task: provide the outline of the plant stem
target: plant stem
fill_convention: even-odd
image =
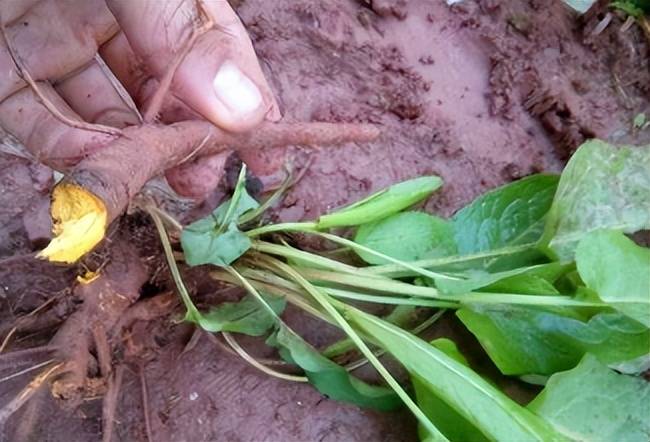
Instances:
[[[183,230],[183,226],[173,217],[165,211],[155,206],[147,206],[147,210],[151,212],[152,211],[159,215],[162,219],[173,227],[179,232]]]
[[[280,187],[265,201],[257,208],[247,212],[241,215],[238,222],[240,226],[245,224],[255,219],[260,216],[274,204],[287,190],[292,184],[292,177],[290,172],[288,171],[286,178],[283,181]]]
[[[341,314],[331,303],[327,294],[321,292],[297,272],[289,266],[279,261],[274,260],[277,268],[284,273],[293,279],[309,293],[324,309],[335,320],[339,326],[352,340],[362,353],[386,381],[407,406],[426,429],[436,438],[440,440],[447,440],[443,434],[439,431],[387,370],[361,338],[347,322]]]
[[[604,307],[603,303],[593,303],[576,300],[566,296],[542,296],[522,294],[470,292],[464,294],[452,295],[443,295],[435,288],[415,285],[379,276],[362,275],[349,273],[341,274],[336,272],[300,267],[293,269],[312,283],[317,282],[330,282],[378,293],[387,292],[411,297],[407,298],[378,296],[346,290],[331,292],[342,297],[347,296],[349,300],[354,296],[359,300],[386,304],[405,305],[413,305],[425,307],[459,308],[464,305],[479,304],[545,305],[550,306],[595,307]],[[319,256],[282,246],[276,246],[271,244],[273,251],[294,256],[294,252],[300,253],[302,258],[309,256],[317,258]],[[299,287],[271,273],[275,281],[265,280],[273,284],[280,284],[289,289],[299,293]],[[257,258],[263,261],[270,258],[260,254]],[[251,271],[251,277],[255,279],[260,276]],[[259,249],[267,250],[266,246]],[[347,267],[356,268],[342,264]]]
[[[246,164],[242,164],[239,174],[237,182],[234,191],[227,208],[225,216],[223,217],[223,221],[218,227],[216,231],[216,235],[222,234],[229,222],[236,208],[241,197],[242,191],[245,187],[246,173]]]
[[[50,364],[56,360],[54,359],[50,359],[27,368],[11,374],[0,379],[0,383],[4,382],[38,369]]]
[[[432,278],[459,279],[455,277],[441,273],[432,272],[412,264],[391,257],[342,237],[328,233],[317,231],[317,223],[313,222],[300,222],[298,223],[292,223],[272,224],[248,231],[247,234],[250,237],[272,232],[283,231],[290,231],[310,233],[320,236],[338,244],[373,255],[421,275]]]
[[[265,272],[249,269],[245,269],[241,274],[245,277],[255,289],[265,291],[273,295],[284,297],[287,301],[320,320],[335,325],[332,319],[310,304],[299,291],[300,287],[284,279],[282,284],[279,284],[278,279],[282,279],[274,274],[270,274],[275,278],[270,278],[270,275],[260,276],[267,272]],[[213,279],[238,285],[243,287],[240,280],[223,271],[212,271],[211,275]]]
[[[433,272],[407,262],[399,260],[356,243],[353,241],[329,233],[315,232],[319,236],[323,237],[335,243],[349,247],[355,250],[358,250],[370,254],[388,261],[426,277],[433,278],[451,279],[456,280],[461,278],[451,276],[443,273]]]
[[[465,305],[486,304],[498,304],[544,306],[564,306],[569,307],[600,308],[607,307],[605,303],[579,301],[567,296],[545,296],[518,294],[481,293],[472,292],[438,300],[433,300],[428,296],[424,300],[416,294],[404,293],[412,297],[406,298],[366,294],[352,291],[318,286],[323,290],[336,297],[376,303],[398,305],[411,305],[423,307],[452,308],[460,308]],[[423,287],[413,286],[416,290]]]
[[[330,282],[377,292],[387,292],[393,294],[397,294],[457,302],[459,296],[445,295],[441,295],[438,290],[432,287],[423,286],[419,286],[387,278],[369,277],[365,275],[343,275],[333,272],[304,268],[297,268],[295,269],[312,282],[317,281],[326,282]]]
[[[467,255],[427,259],[407,262],[396,259],[350,240],[339,236],[317,230],[317,222],[298,222],[296,223],[288,223],[272,224],[248,231],[246,234],[251,237],[273,232],[290,231],[315,234],[350,249],[362,251],[391,262],[390,264],[357,268],[348,265],[347,273],[358,272],[373,275],[392,277],[400,277],[421,275],[432,278],[459,279],[448,274],[435,272],[426,269],[436,267],[480,259],[490,258],[519,253],[533,249],[537,243],[529,243],[513,246]],[[274,252],[268,250],[257,249],[269,253],[280,254],[278,249]],[[297,251],[309,255],[316,256],[307,252]],[[303,255],[301,258],[310,259]],[[285,254],[280,256],[290,257]]]
[[[440,318],[447,310],[439,310],[416,327],[409,331],[416,336],[428,328]],[[346,365],[346,369],[349,371],[353,371],[370,362],[365,358],[363,358]],[[386,351],[382,349],[375,351],[375,355],[379,357],[386,353]],[[324,351],[322,355],[326,355]]]
[[[313,266],[343,273],[356,274],[360,269],[356,267],[342,263],[341,262],[290,247],[261,241],[253,241],[251,248],[257,251],[290,259],[306,262]]]
[[[313,232],[317,231],[316,230],[317,223],[313,222],[295,222],[293,223],[287,223],[271,224],[254,229],[245,232],[250,238],[254,237],[259,236],[270,233],[286,231]]]
[[[423,299],[405,298],[386,296],[380,296],[364,294],[350,291],[330,288],[320,287],[316,286],[330,295],[339,298],[349,299],[363,302],[367,302],[383,304],[400,305],[410,305],[423,307],[444,308],[459,308],[459,303]]]
[[[303,376],[292,375],[276,371],[266,366],[258,361],[245,350],[239,344],[231,334],[227,332],[222,332],[222,335],[228,344],[238,355],[252,366],[270,376],[285,380],[304,383],[309,381],[307,378]]]
[[[579,301],[567,296],[546,296],[499,293],[466,293],[468,294],[459,295],[457,299],[463,304],[503,304],[553,306],[582,307],[607,307],[607,304],[603,303]]]
[[[524,252],[534,248],[537,243],[529,243],[505,247],[467,255],[459,255],[447,257],[423,259],[406,263],[392,258],[373,250],[341,237],[318,231],[316,222],[295,222],[266,225],[246,232],[249,237],[259,236],[268,233],[285,231],[289,232],[293,231],[317,234],[352,249],[361,250],[392,262],[391,264],[365,267],[358,270],[364,273],[381,275],[389,277],[401,277],[422,274],[421,270],[424,269],[475,260],[503,256]],[[435,276],[444,277],[449,276],[442,274]]]
[[[148,210],[149,215],[151,216],[158,231],[162,244],[165,256],[174,282],[178,290],[182,300],[186,308],[186,320],[191,318],[197,320],[202,316],[193,303],[189,294],[184,284],[174,257],[174,255],[166,230],[158,213],[152,210]]]
[[[536,244],[534,242],[520,245],[505,247],[478,253],[465,255],[457,255],[448,257],[424,259],[410,262],[414,266],[425,268],[432,268],[481,259],[503,256],[527,251],[533,249]],[[360,272],[365,274],[380,275],[393,278],[398,277],[416,276],[415,272],[404,270],[403,266],[396,264],[386,264],[384,265],[372,266],[361,268]]]

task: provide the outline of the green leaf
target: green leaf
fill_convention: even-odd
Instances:
[[[349,306],[344,309],[344,314],[350,322],[367,336],[372,336],[376,343],[393,355],[409,372],[427,382],[429,390],[465,419],[471,421],[488,439],[519,442],[530,441],[548,441],[565,440],[565,438],[542,420],[513,401],[469,368],[433,346],[413,335],[378,318]]]
[[[612,231],[597,231],[589,234],[582,239],[576,251],[576,263],[581,277],[588,287],[598,293],[599,297],[613,307],[650,328],[650,249],[639,246],[620,232]]]
[[[466,271],[470,269],[494,272],[505,271],[542,263],[548,261],[547,257],[537,249],[537,243],[544,230],[545,219],[552,203],[559,179],[556,175],[534,175],[493,190],[479,197],[455,214],[451,220],[453,227],[457,253],[450,252],[451,248],[445,246],[437,250],[432,250],[431,255],[437,257],[421,259],[413,263],[428,269],[435,269],[446,272]],[[367,272],[394,277],[415,276],[413,271],[394,264],[385,265],[367,268]]]
[[[432,389],[427,381],[416,375],[412,375],[411,379],[416,393],[417,403],[426,415],[443,434],[451,441],[470,441],[474,442],[487,441],[488,439],[472,424],[471,420],[467,420],[432,392]],[[437,348],[456,361],[468,367],[470,366],[465,358],[460,352],[454,342],[445,338],[439,338],[430,343]],[[420,440],[426,440],[430,435],[420,424],[419,429]]]
[[[645,125],[647,121],[647,119],[645,113],[639,113],[634,117],[633,122],[633,127],[636,129],[642,129]]]
[[[396,184],[378,192],[358,202],[329,214],[320,217],[317,224],[317,229],[325,229],[346,226],[355,226],[379,220],[401,211],[428,197],[442,185],[442,180],[436,176],[426,176],[409,180]]]
[[[543,231],[545,217],[551,206],[559,178],[554,175],[533,175],[493,190],[480,196],[467,206],[456,213],[452,219],[459,253],[465,255],[528,243],[533,243],[539,239]],[[514,261],[517,266],[528,263],[519,255],[499,259],[502,268],[506,263]],[[490,262],[490,268],[499,268],[499,262]],[[538,254],[533,253],[531,259]]]
[[[248,212],[260,206],[246,191],[245,186],[246,169],[244,165],[240,173],[239,179],[234,192],[232,198],[223,203],[208,216],[195,222],[184,228],[181,234],[181,245],[183,249],[186,263],[191,266],[196,266],[206,264],[211,264],[222,267],[229,265],[245,253],[251,246],[251,242],[247,235],[241,232],[237,226],[239,217]]]
[[[552,256],[563,261],[572,261],[578,243],[587,233],[601,229],[610,229],[631,233],[650,227],[650,146],[636,147],[627,146],[615,147],[600,140],[592,140],[583,144],[573,156],[563,171],[555,198],[548,216],[543,237],[539,244]]]
[[[251,247],[251,241],[246,235],[239,231],[235,225],[231,224],[226,232],[220,234],[216,234],[216,225],[211,226],[201,231],[195,223],[184,229],[181,235],[181,243],[185,257],[185,262],[191,266],[196,266],[206,264],[211,264],[222,267],[226,266],[233,262],[245,253]]]
[[[478,197],[470,204],[455,214],[453,218],[456,239],[460,253],[466,254],[473,253],[513,245],[537,241],[543,230],[543,219],[550,208],[559,178],[554,175],[533,175],[490,191]]]
[[[648,442],[650,433],[650,384],[643,379],[616,373],[603,365],[593,356],[587,354],[577,367],[572,370],[557,374],[551,377],[542,393],[528,405],[528,409],[550,422],[560,431],[575,440],[595,442]]]
[[[321,393],[332,399],[355,404],[361,407],[370,408],[382,411],[390,411],[402,407],[402,402],[392,390],[384,387],[370,385],[352,376],[342,367],[325,357],[286,326],[281,323],[267,341],[269,345],[279,348],[280,353],[284,359],[301,367],[312,385]]]
[[[389,411],[401,406],[402,402],[395,392],[387,388],[367,384],[351,375],[342,367],[322,355],[285,324],[271,305],[236,269],[229,266],[226,270],[238,280],[243,286],[257,301],[260,307],[265,309],[274,322],[274,330],[267,339],[267,343],[279,349],[280,355],[286,360],[303,368],[308,379],[320,392],[335,400],[346,401],[360,406],[373,408],[384,411]]]
[[[447,338],[439,338],[431,341],[431,345],[444,352],[448,356],[452,358],[458,362],[468,367],[469,367],[469,363],[465,357],[460,351],[454,341]]]
[[[212,309],[207,313],[202,315],[196,322],[204,329],[211,332],[219,332],[223,331],[240,333],[255,336],[261,336],[267,333],[275,324],[275,317],[268,312],[254,297],[249,294],[236,303],[224,303]],[[284,298],[265,296],[266,301],[278,315],[284,310],[286,303]]]
[[[507,290],[500,293],[514,293],[540,295],[547,294],[558,294],[551,283],[572,267],[558,263],[549,263],[535,266],[518,268],[501,272],[491,273],[481,270],[468,270],[461,274],[455,274],[462,279],[435,278],[435,285],[443,294],[461,294],[485,288],[494,292],[497,287]],[[523,285],[531,281],[535,282],[537,287],[541,287],[544,293],[536,293],[533,287]],[[522,288],[524,291],[507,291],[514,288]],[[539,280],[543,281],[547,284],[540,283]]]
[[[615,364],[610,364],[609,367],[619,372],[626,374],[634,375],[638,375],[650,370],[650,349],[649,353],[634,359]]]
[[[650,13],[650,1],[646,0],[620,0],[616,1],[612,1],[610,4],[611,7],[622,11],[629,15],[638,19],[642,18],[646,13]]]
[[[605,364],[615,364],[637,358],[648,353],[650,346],[650,332],[647,328],[619,313],[599,313],[589,319],[585,319],[568,309],[555,309],[519,306],[495,305],[476,305],[460,309],[456,314],[466,327],[474,334],[488,354],[503,374],[510,375],[548,375],[574,367],[587,352],[594,354]]]
[[[396,214],[375,222],[362,225],[358,230],[354,240],[357,243],[394,258],[404,261],[412,261],[426,257],[444,256],[456,253],[456,247],[453,237],[453,230],[451,224],[443,219],[420,212],[405,212]],[[369,264],[384,264],[388,262],[374,255],[357,250],[358,255]]]
[[[560,293],[550,281],[538,276],[525,273],[504,278],[480,289],[480,291],[486,292],[499,293],[530,294],[528,295],[559,295]]]

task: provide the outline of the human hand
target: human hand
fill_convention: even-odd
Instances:
[[[274,121],[280,118],[278,107],[265,80],[245,29],[226,0],[5,0],[0,7],[1,20],[8,42],[0,38],[0,124],[33,151],[52,153],[52,158],[37,158],[55,166],[72,164],[105,144],[108,135],[67,125],[43,105],[43,97],[67,119],[120,128],[142,124],[142,115],[151,117],[153,97],[174,63],[180,59],[159,114],[166,123],[190,119],[206,119],[225,130],[236,132],[250,130],[266,119]],[[182,173],[167,172],[170,183],[175,189],[197,189],[201,192],[219,181],[226,155],[221,154],[182,169]],[[212,26],[199,36],[184,57],[179,57],[191,35],[207,23]],[[42,97],[38,97],[23,79],[26,75],[16,65],[14,58],[35,81]],[[159,106],[153,103],[154,115]],[[201,181],[194,185],[187,180]]]

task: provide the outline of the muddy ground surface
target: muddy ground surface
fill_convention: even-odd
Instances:
[[[352,145],[315,152],[295,147],[245,159],[267,187],[277,183],[281,166],[288,157],[297,168],[309,166],[302,179],[273,214],[279,220],[309,219],[393,182],[413,176],[436,173],[445,179],[445,189],[430,200],[426,208],[447,216],[485,190],[533,172],[560,170],[565,160],[583,140],[595,136],[613,141],[643,143],[650,139],[649,133],[632,131],[633,116],[649,109],[648,45],[643,34],[634,26],[622,33],[622,20],[615,18],[602,33],[593,32],[603,15],[601,10],[579,20],[556,0],[465,1],[451,8],[442,1],[416,0],[327,0],[239,0],[236,7],[248,29],[287,121],[373,122],[383,127],[382,139],[368,145]],[[178,314],[147,322],[136,322],[128,331],[130,354],[116,356],[117,360],[127,361],[117,414],[115,440],[132,441],[147,440],[141,385],[146,384],[152,440],[161,441],[409,441],[417,439],[414,420],[405,412],[381,414],[329,401],[309,386],[277,380],[260,373],[204,335],[194,335],[191,327],[177,322]],[[49,170],[4,153],[0,158],[0,338],[5,338],[15,320],[53,297],[47,327],[26,336],[14,336],[4,353],[46,344],[58,324],[76,308],[69,296],[79,269],[55,267],[33,259],[33,253],[46,242],[49,228],[46,212],[52,178]],[[45,389],[10,420],[5,436],[8,440],[95,441],[101,437],[101,400],[90,398],[73,410],[62,408]],[[302,316],[291,314],[290,321],[316,345],[326,345],[334,333]],[[14,358],[0,356],[0,378],[48,359],[46,352]],[[138,226],[140,242],[148,242],[151,261],[161,260],[156,237],[146,219],[136,217],[129,222]],[[29,374],[0,382],[0,404],[5,404],[32,379]],[[186,276],[196,297],[233,297],[232,293],[214,295],[215,287],[194,273]],[[143,290],[145,297],[169,288],[165,267]],[[195,215],[217,202],[218,192],[202,207],[189,213]],[[445,332],[454,332],[454,323],[448,320]]]

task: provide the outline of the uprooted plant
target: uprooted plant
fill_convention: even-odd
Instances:
[[[174,282],[185,309],[184,319],[211,333],[220,333],[235,352],[262,372],[293,382],[308,382],[329,398],[379,410],[391,410],[406,404],[420,422],[422,440],[448,440],[645,440],[650,429],[646,418],[650,387],[639,375],[650,368],[650,252],[624,235],[650,228],[650,147],[615,147],[599,141],[589,141],[576,152],[561,176],[533,175],[482,195],[447,220],[408,208],[432,195],[443,183],[437,176],[421,177],[397,184],[358,202],[311,221],[273,224],[264,223],[264,212],[279,199],[286,185],[261,204],[247,193],[244,167],[232,196],[208,216],[184,227],[152,203],[144,207],[154,220]],[[81,279],[75,291],[85,302],[60,328],[50,346],[41,351],[54,352],[32,383],[0,411],[0,421],[5,421],[45,382],[51,380],[53,393],[72,402],[89,395],[105,394],[104,439],[109,440],[123,369],[113,362],[113,349],[130,322],[169,314],[175,300],[169,293],[138,301],[140,286],[147,280],[148,270],[120,235],[113,239],[116,256],[106,267]],[[443,338],[429,342],[417,336],[433,327],[442,314],[453,314],[477,339],[502,374],[545,387],[533,402],[522,407],[472,367],[454,341]],[[183,281],[183,266],[209,266],[211,277],[223,284],[242,287],[248,294],[238,302],[216,305],[207,311],[199,311]],[[288,302],[314,317],[340,328],[346,337],[324,349],[316,349],[284,322],[281,315]],[[236,340],[237,333],[263,337],[285,362],[303,373],[285,372],[254,358]],[[297,238],[311,234],[340,247],[336,254],[301,250]],[[394,377],[379,358],[388,353],[408,370],[413,390]],[[369,362],[388,386],[372,385],[354,376],[354,369]],[[375,304],[395,306],[387,316],[380,317],[361,307]],[[358,352],[357,360],[346,365],[337,362]],[[57,253],[69,256],[66,241]],[[173,244],[180,233],[180,250]]]
[[[267,373],[292,380],[307,381],[330,398],[386,411],[405,404],[420,421],[422,439],[426,440],[644,440],[650,431],[647,417],[650,386],[639,375],[650,368],[650,252],[624,235],[650,228],[650,148],[613,147],[600,141],[589,141],[576,152],[561,176],[534,175],[482,195],[447,221],[423,212],[404,210],[427,197],[443,184],[438,177],[422,177],[401,183],[311,222],[258,225],[257,221],[273,198],[261,206],[245,192],[243,169],[234,195],[207,217],[181,229],[182,255],[173,252],[163,220],[172,228],[180,227],[151,208],[171,269],[186,310],[185,319],[210,332],[220,332],[247,361]],[[451,310],[480,343],[502,374],[546,387],[529,406],[521,406],[472,369],[454,342],[443,338],[429,343],[416,336],[447,310]],[[185,289],[176,261],[180,259],[190,266],[212,265],[212,278],[244,288],[249,294],[239,302],[219,305],[207,312],[199,311]],[[322,320],[339,327],[348,337],[319,352],[282,321],[281,314],[287,302]],[[249,356],[230,333],[264,336],[286,362],[301,368],[305,378],[280,373]],[[295,233],[315,235],[355,253],[367,265],[359,266],[289,246]],[[370,385],[350,374],[358,364],[343,367],[335,362],[338,355],[355,350],[375,368],[390,388]],[[389,373],[377,356],[386,351],[409,371],[414,388],[414,396]],[[395,305],[391,314],[381,319],[356,306],[371,303]],[[414,309],[431,308],[421,324],[412,324]],[[352,226],[357,230],[352,240],[332,232]]]
[[[187,320],[210,333],[220,333],[233,351],[262,372],[293,382],[307,382],[332,399],[386,411],[406,405],[419,420],[423,440],[647,440],[650,388],[639,375],[650,367],[650,252],[624,235],[650,228],[650,148],[615,147],[591,140],[574,155],[561,177],[534,175],[480,196],[448,220],[408,208],[432,195],[443,183],[438,177],[421,177],[398,184],[311,222],[265,224],[264,211],[273,205],[284,189],[260,204],[246,192],[244,168],[232,197],[206,218],[184,227],[151,202],[142,206],[154,220]],[[109,442],[125,364],[125,333],[134,321],[170,315],[178,304],[172,292],[141,300],[141,289],[155,269],[129,244],[131,238],[120,229],[110,234],[108,227],[121,216],[148,180],[198,157],[228,150],[262,149],[295,144],[315,146],[375,139],[380,133],[373,125],[316,123],[266,124],[247,134],[229,134],[201,120],[164,125],[154,122],[175,70],[199,34],[212,25],[206,21],[190,38],[164,77],[141,126],[117,129],[69,120],[50,103],[26,70],[5,32],[4,39],[21,76],[55,117],[78,130],[97,132],[95,144],[75,153],[57,139],[31,149],[32,156],[66,175],[53,191],[52,214],[55,238],[39,256],[54,262],[75,263],[109,235],[111,255],[79,278],[71,297],[80,302],[45,347],[0,355],[0,366],[39,354],[47,360],[1,378],[0,383],[32,370],[40,370],[18,395],[0,408],[0,427],[43,386],[71,407],[88,397],[104,396],[102,437]],[[519,405],[473,367],[454,341],[443,338],[428,342],[421,337],[443,315],[454,315],[476,337],[501,374],[546,387],[528,406]],[[216,305],[206,311],[199,310],[183,281],[183,269],[205,265],[214,280],[248,292],[239,302]],[[282,319],[287,302],[342,330],[346,337],[324,349],[314,348]],[[293,372],[283,372],[251,356],[236,339],[236,333],[264,337]],[[22,318],[3,337],[0,353],[7,349],[13,336],[52,324],[36,313]],[[337,255],[301,250],[299,238],[307,234],[339,247]],[[387,385],[374,385],[353,376],[355,368],[370,363]],[[387,354],[408,369],[411,384],[395,378],[380,359]],[[371,303],[394,307],[383,317],[368,312]],[[357,360],[345,365],[341,361],[352,354]]]
[[[328,397],[386,411],[405,403],[420,421],[423,440],[607,440],[610,435],[640,441],[649,430],[645,415],[650,388],[643,379],[631,377],[648,369],[650,337],[650,252],[623,235],[650,227],[650,153],[647,148],[614,147],[598,141],[587,142],[574,156],[560,178],[550,175],[534,175],[481,196],[448,220],[417,211],[403,211],[427,197],[443,183],[436,177],[424,177],[400,183],[357,203],[308,222],[259,225],[257,221],[274,198],[261,205],[246,193],[243,169],[234,195],[207,217],[181,229],[182,255],[173,250],[165,229],[181,227],[155,209],[150,209],[163,241],[165,252],[186,310],[185,319],[210,332],[220,332],[247,361],[266,373],[293,381],[308,381]],[[527,408],[519,405],[471,368],[454,343],[444,338],[428,343],[416,335],[429,326],[446,310],[453,310],[462,323],[475,335],[502,374],[547,386]],[[237,303],[222,304],[205,313],[198,310],[184,286],[176,260],[192,266],[211,265],[214,279],[243,288],[250,294]],[[280,318],[287,302],[322,320],[339,327],[348,337],[320,352],[308,344]],[[249,356],[230,333],[264,336],[286,362],[302,368],[304,377],[280,373]],[[295,233],[315,235],[355,253],[367,267],[309,252],[289,245]],[[379,372],[390,388],[368,385],[350,374],[358,364],[340,366],[335,358],[354,349]],[[386,351],[408,369],[416,391],[414,397],[394,378],[377,357]],[[360,302],[395,305],[394,311],[383,319],[354,306]],[[412,324],[413,311],[419,307],[433,308],[421,324]],[[617,392],[616,414],[607,419],[598,417],[609,408],[612,393]],[[352,241],[332,232],[348,227],[357,228]]]

